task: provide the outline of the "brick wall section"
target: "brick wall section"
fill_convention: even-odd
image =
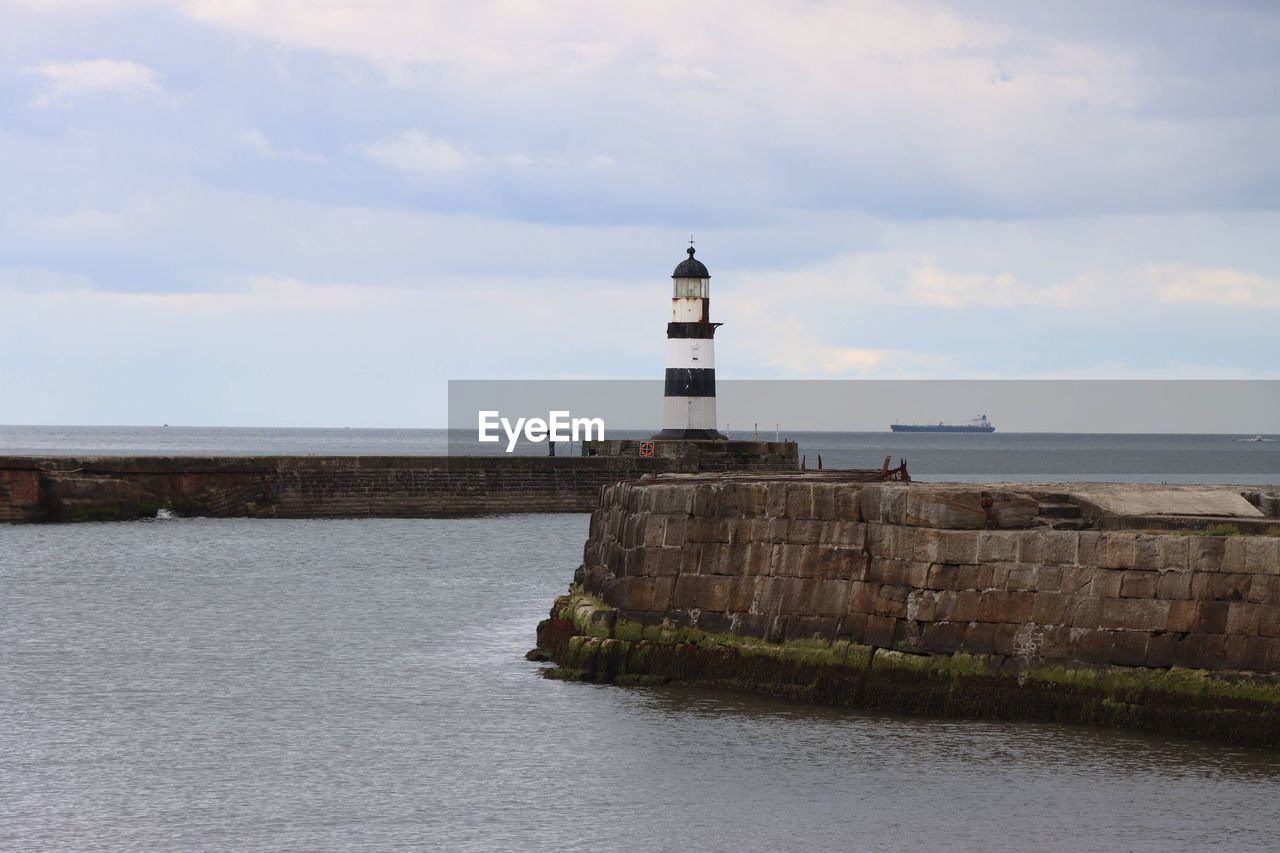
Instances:
[[[770,638],[839,638],[907,652],[996,654],[1021,663],[1105,664],[1280,672],[1280,537],[1269,535],[1211,536],[1058,529],[1038,525],[1033,494],[968,487],[850,483],[797,475],[790,477],[723,479],[711,483],[678,478],[614,484],[604,490],[601,507],[593,514],[580,577],[589,591],[621,610],[621,616],[650,624],[671,618],[677,625]]]
[[[417,517],[516,512],[589,512],[597,505],[602,487],[624,479],[674,469],[671,460],[628,458],[534,457],[268,457],[187,458],[130,457],[81,459],[0,458],[0,522],[59,521],[154,514],[156,506],[171,505],[181,514],[226,517],[328,518],[333,517]]]

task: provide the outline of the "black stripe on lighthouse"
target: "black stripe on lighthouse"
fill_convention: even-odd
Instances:
[[[715,370],[699,368],[669,368],[665,372],[665,382],[664,397],[715,397]]]
[[[667,327],[667,339],[714,339],[715,328],[723,324],[719,323],[694,322],[668,322]]]

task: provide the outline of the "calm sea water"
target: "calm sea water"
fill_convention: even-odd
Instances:
[[[1249,442],[1239,435],[1183,435],[1006,433],[957,435],[801,432],[787,436],[798,441],[808,466],[834,468],[879,468],[887,455],[896,463],[905,457],[914,478],[925,481],[1077,482],[1081,481],[1256,484],[1280,485],[1280,441]],[[501,447],[476,443],[474,433],[422,430],[0,426],[0,454],[73,455],[186,455],[325,454],[389,455],[495,453]],[[525,444],[516,449],[521,454],[546,454],[546,445]],[[648,433],[618,432],[611,437],[647,437]],[[575,452],[565,445],[561,454]]]
[[[866,714],[712,691],[626,688],[548,681],[523,656],[538,621],[572,576],[587,529],[585,515],[438,520],[281,521],[183,520],[0,528],[0,849],[7,850],[707,850],[1274,850],[1280,831],[1280,754],[1081,727],[940,720]]]

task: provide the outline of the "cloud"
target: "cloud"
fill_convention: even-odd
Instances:
[[[295,148],[282,149],[275,146],[260,129],[250,128],[242,132],[239,138],[241,144],[265,159],[276,160],[286,160],[311,165],[324,165],[328,159],[321,154]]]
[[[1158,287],[1157,298],[1164,303],[1186,303],[1248,308],[1280,308],[1280,280],[1229,268],[1198,268],[1182,264],[1158,264],[1146,268],[1147,277]]]
[[[382,141],[363,144],[360,149],[367,157],[385,168],[418,178],[429,178],[461,172],[467,167],[470,159],[462,150],[447,141],[429,136],[417,129],[402,132]]]
[[[42,87],[32,98],[31,103],[34,107],[69,106],[77,100],[104,94],[131,97],[145,95],[159,95],[163,93],[157,72],[145,65],[125,60],[98,59],[81,61],[47,62],[24,67],[24,73],[41,79]]]

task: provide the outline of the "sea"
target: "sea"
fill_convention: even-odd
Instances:
[[[581,560],[588,516],[567,514],[444,519],[278,520],[176,518],[122,522],[0,527],[0,850],[137,851],[654,850],[1273,851],[1280,836],[1280,752],[1080,726],[909,717],[824,707],[718,690],[583,684],[549,680],[525,657],[536,627]],[[809,464],[877,466],[884,454],[905,455],[922,478],[981,478],[984,464],[1000,466],[987,479],[1123,479],[1156,482],[1279,483],[1275,444],[1236,442],[1237,436],[1021,436],[995,434],[1000,443],[979,444],[987,436],[797,435]],[[445,452],[448,437],[421,431],[2,427],[0,455],[353,453],[380,454]]]
[[[777,437],[796,441],[807,468],[880,468],[887,456],[894,466],[905,459],[913,479],[926,482],[1084,482],[1215,483],[1264,486],[1280,484],[1280,441],[1277,436],[1224,435],[1164,434],[1022,433],[962,434],[895,433],[885,432],[854,432],[732,433],[730,438],[770,440]],[[505,444],[479,444],[474,431],[436,429],[268,428],[37,426],[0,426],[0,456],[185,455],[502,455]],[[548,455],[548,444],[522,442],[512,451],[518,455]],[[648,438],[651,432],[610,431],[609,438]],[[580,445],[563,442],[556,446],[559,455],[579,455]]]

